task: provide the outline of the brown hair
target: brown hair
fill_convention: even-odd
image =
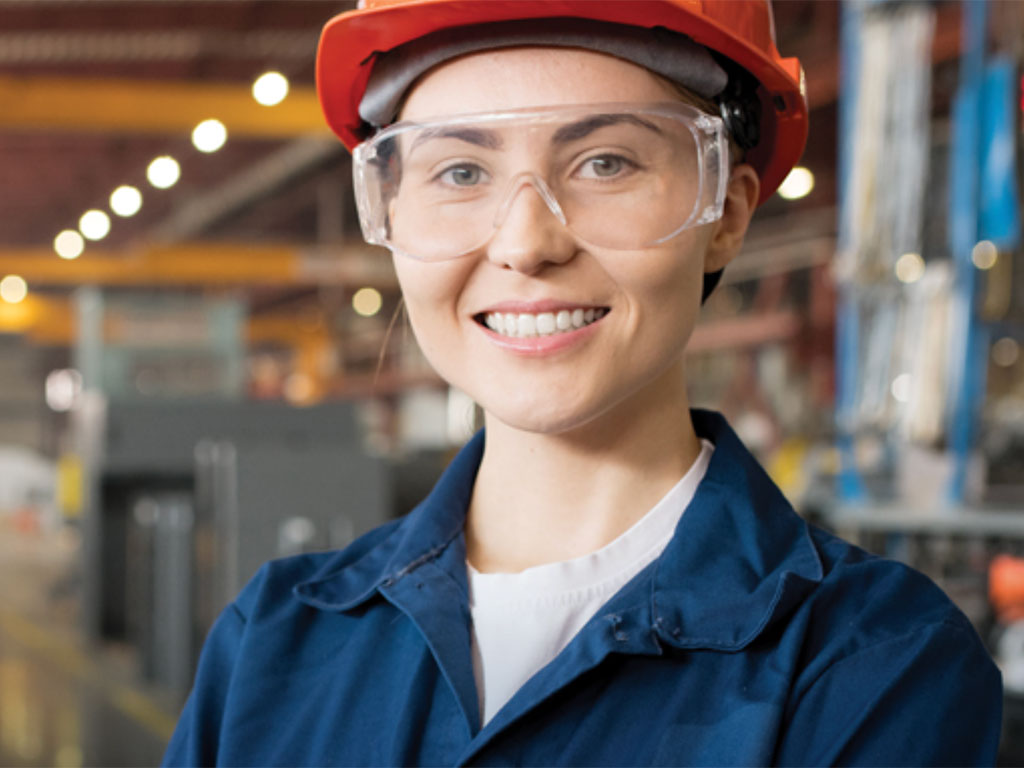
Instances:
[[[650,73],[673,89],[681,100],[688,105],[695,107],[708,114],[717,117],[721,116],[718,105],[713,99],[700,96],[684,86],[655,73]],[[726,129],[729,149],[730,167],[734,167],[745,161],[745,152],[736,142],[730,132]]]

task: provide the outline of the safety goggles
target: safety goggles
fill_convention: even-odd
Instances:
[[[648,104],[602,104],[523,110],[462,116],[421,123],[399,122],[354,149],[354,186],[364,239],[419,260],[434,261],[466,256],[486,246],[522,195],[536,194],[555,218],[581,242],[603,249],[632,250],[662,244],[686,229],[712,222],[721,217],[728,177],[728,143],[722,120],[683,103]]]

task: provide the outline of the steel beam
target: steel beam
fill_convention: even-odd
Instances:
[[[31,295],[18,304],[13,305],[0,301],[0,334],[16,334],[25,336],[31,343],[41,346],[72,347],[75,339],[75,312],[70,298],[39,295]],[[249,317],[246,327],[246,339],[249,344],[269,343],[292,347],[298,349],[314,345],[318,348],[330,342],[330,335],[327,329],[321,325],[313,325],[294,313],[279,312]]]
[[[396,290],[397,284],[391,260],[385,251],[362,244],[346,246],[271,245],[255,243],[192,242],[169,245],[151,245],[124,252],[104,251],[91,247],[78,260],[64,261],[46,248],[0,249],[0,275],[17,274],[26,280],[30,289],[69,287],[86,284],[106,286],[267,286],[276,287],[329,285],[355,288],[371,286],[383,291]]]
[[[126,134],[188,134],[202,119],[217,118],[225,124],[231,137],[282,138],[314,134],[328,135],[313,88],[292,88],[283,103],[273,107],[262,106],[253,99],[249,86],[235,83],[129,80],[60,77],[1,75],[0,80],[0,129],[104,132]]]

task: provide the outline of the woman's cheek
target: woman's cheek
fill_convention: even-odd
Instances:
[[[403,283],[403,295],[412,331],[420,349],[430,364],[441,377],[450,382],[459,377],[457,361],[466,354],[460,344],[457,307],[453,300],[447,299],[447,292],[438,289],[437,281],[412,282],[407,289]]]

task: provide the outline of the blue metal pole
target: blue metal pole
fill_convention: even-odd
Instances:
[[[836,404],[837,444],[840,460],[836,491],[841,504],[856,504],[865,502],[868,495],[856,464],[855,455],[856,408],[859,382],[860,324],[856,287],[847,278],[838,285],[838,301],[836,331]],[[861,3],[844,0],[841,10],[840,30],[839,166],[837,195],[839,202],[838,244],[840,252],[846,252],[852,239],[848,221],[849,189],[855,132],[860,63],[860,37],[863,21],[863,7]]]
[[[988,5],[986,0],[963,0],[963,53],[960,70],[960,87],[953,106],[953,137],[950,160],[949,230],[954,269],[953,311],[951,329],[949,439],[954,468],[946,498],[952,504],[962,503],[964,496],[977,410],[976,405],[983,385],[977,369],[984,365],[985,333],[977,321],[975,308],[976,272],[972,259],[972,250],[978,239],[979,169],[981,150],[979,126],[980,110],[980,95],[984,77],[985,39]]]

